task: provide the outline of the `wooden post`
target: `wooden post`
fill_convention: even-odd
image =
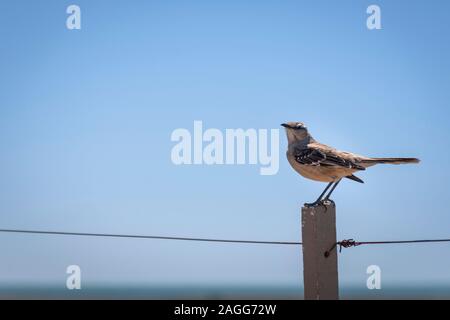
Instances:
[[[338,280],[337,249],[333,250],[326,258],[324,253],[329,250],[336,242],[336,212],[334,203],[330,202],[323,205],[319,205],[314,207],[302,207],[302,231],[303,253],[304,279],[304,298],[307,300],[334,300],[339,299]]]

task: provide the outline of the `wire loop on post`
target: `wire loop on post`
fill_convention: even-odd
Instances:
[[[329,256],[334,249],[335,249],[338,244],[339,246],[339,252],[341,252],[343,247],[346,248],[353,247],[361,245],[361,243],[359,242],[355,242],[354,239],[346,239],[348,240],[343,240],[335,243],[329,250],[324,253],[325,258],[326,257],[330,257]]]

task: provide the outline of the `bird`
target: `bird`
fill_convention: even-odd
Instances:
[[[316,206],[327,202],[331,202],[330,197],[332,193],[343,178],[346,178],[361,183],[365,182],[353,173],[363,171],[367,168],[377,164],[401,164],[418,163],[421,161],[416,158],[376,158],[368,157],[345,151],[341,151],[317,141],[312,137],[304,123],[300,122],[289,122],[281,124],[286,130],[288,145],[288,149],[286,153],[288,161],[294,170],[302,176],[308,179],[323,182],[328,182],[328,184],[317,200],[311,203],[305,203],[305,206],[310,207]],[[330,191],[326,194],[329,189]]]

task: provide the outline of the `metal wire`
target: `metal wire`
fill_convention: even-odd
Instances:
[[[250,240],[227,239],[205,238],[184,237],[172,236],[146,235],[119,234],[103,233],[90,233],[74,232],[52,231],[29,230],[11,229],[0,229],[0,233],[16,233],[42,235],[82,236],[93,237],[127,238],[144,239],[169,240],[186,241],[209,242],[230,243],[253,244],[278,245],[302,245],[302,242],[286,241],[272,241]],[[336,242],[329,250],[323,254],[327,257],[339,245],[339,253],[344,248],[354,247],[364,245],[396,244],[423,243],[450,242],[450,238],[446,239],[431,239],[409,240],[376,241],[356,241],[352,239],[349,239]]]
[[[29,230],[7,229],[0,229],[0,233],[12,233],[35,234],[53,235],[76,236],[101,237],[122,238],[152,239],[163,240],[193,241],[210,242],[232,243],[255,244],[280,245],[302,245],[302,242],[276,241],[243,240],[227,239],[200,238],[182,237],[169,236],[149,235],[141,235],[119,234],[97,233],[66,232],[56,231],[45,231]]]
[[[346,239],[348,240],[343,240],[335,243],[329,250],[324,253],[325,257],[328,257],[333,250],[339,245],[339,253],[344,248],[354,247],[362,245],[368,245],[391,244],[396,244],[419,243],[429,243],[446,242],[450,242],[450,239],[431,239],[409,240],[403,240],[381,241],[356,241],[352,239]]]

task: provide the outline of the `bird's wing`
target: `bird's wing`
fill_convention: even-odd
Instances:
[[[316,143],[310,143],[306,147],[297,149],[294,152],[294,156],[296,161],[301,164],[305,165],[318,166],[335,166],[348,168],[350,169],[365,170],[365,168],[354,161],[357,159],[353,159],[352,154],[346,152],[342,152],[324,145]]]

